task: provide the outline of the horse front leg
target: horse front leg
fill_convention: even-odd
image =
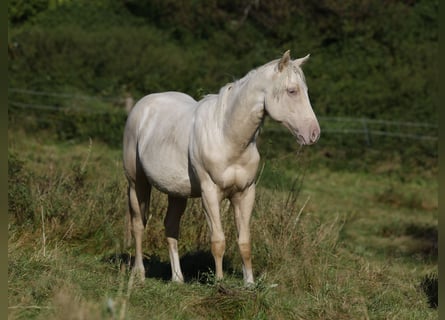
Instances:
[[[237,193],[232,196],[230,200],[234,209],[235,220],[238,232],[238,244],[243,264],[243,277],[246,285],[253,284],[254,282],[252,266],[251,255],[250,225],[250,220],[255,198],[255,186],[253,183],[250,187],[242,192]]]
[[[212,182],[202,183],[201,187],[202,195],[202,201],[206,216],[209,228],[211,241],[211,250],[215,263],[215,271],[216,279],[219,280],[223,278],[223,258],[225,250],[225,238],[220,216],[220,209],[221,193],[218,187]]]

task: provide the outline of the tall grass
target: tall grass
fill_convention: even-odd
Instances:
[[[423,182],[407,186],[402,183],[395,184],[397,192],[379,187],[389,179],[382,176],[373,181],[359,173],[339,174],[330,171],[306,172],[292,177],[301,188],[285,189],[259,187],[252,219],[253,260],[256,285],[245,289],[242,279],[241,263],[236,242],[236,229],[231,209],[226,201],[222,205],[223,224],[228,239],[224,265],[226,278],[222,281],[215,281],[207,229],[199,200],[190,200],[181,227],[180,252],[187,283],[180,285],[168,282],[170,270],[162,222],[166,207],[166,196],[153,191],[149,223],[144,238],[144,261],[148,268],[145,285],[135,283],[127,266],[133,255],[133,248],[123,252],[124,214],[126,207],[125,192],[126,188],[119,152],[95,141],[76,144],[54,142],[15,131],[11,135],[9,151],[9,234],[8,249],[9,301],[8,318],[17,319],[271,319],[437,319],[437,313],[430,306],[422,281],[425,275],[436,272],[435,250],[421,254],[416,248],[431,240],[423,237],[422,225],[434,228],[434,217],[437,204],[432,197],[420,195],[414,201],[414,190],[423,190]],[[392,213],[392,221],[382,221],[380,213],[365,206],[364,201],[369,201],[385,215]],[[389,243],[403,240],[405,247],[393,252]],[[361,194],[350,182],[367,180]],[[316,181],[325,181],[325,187]]]

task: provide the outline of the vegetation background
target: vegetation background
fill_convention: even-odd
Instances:
[[[198,318],[315,319],[437,319],[437,199],[438,7],[438,0],[348,0],[344,1],[238,0],[230,1],[116,0],[10,0],[8,9],[9,101],[8,107],[9,315],[12,319],[46,318],[65,319],[127,318],[192,319]],[[166,202],[160,194],[153,194],[151,225],[145,236],[146,263],[149,268],[146,285],[133,284],[131,275],[123,267],[133,253],[122,249],[123,216],[125,209],[125,183],[121,163],[122,132],[126,117],[125,98],[137,100],[148,93],[172,90],[185,92],[198,99],[280,55],[289,48],[293,59],[311,53],[311,58],[304,68],[313,107],[320,120],[322,135],[317,145],[300,150],[287,132],[271,121],[266,121],[259,142],[263,163],[258,179],[259,190],[253,219],[254,263],[258,285],[252,289],[243,289],[239,269],[240,262],[235,246],[229,247],[226,260],[227,279],[222,283],[213,282],[207,235],[199,201],[191,201],[182,225],[181,253],[189,282],[183,287],[166,282],[169,270],[162,225]],[[230,214],[224,215],[228,241],[234,243],[235,232]]]

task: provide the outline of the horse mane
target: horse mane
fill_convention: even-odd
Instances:
[[[232,82],[227,83],[225,86],[221,87],[218,94],[206,94],[202,100],[203,102],[209,100],[216,98],[216,108],[222,112],[226,109],[227,99],[230,92],[233,92],[240,87],[244,85],[257,73],[263,69],[270,67],[276,66],[280,59],[275,59],[257,68],[252,69],[243,77]],[[279,99],[280,94],[287,86],[287,81],[290,77],[292,73],[296,73],[306,84],[305,76],[301,68],[297,66],[290,62],[280,76],[276,81],[273,90],[273,94],[274,98]],[[230,90],[233,88],[235,90]]]
[[[293,72],[294,73],[301,78],[304,83],[306,83],[305,77],[301,67],[294,65],[292,61],[290,61],[287,66],[285,70],[283,70],[280,76],[276,81],[273,90],[273,94],[274,98],[279,99],[280,94],[283,90],[287,88],[287,82]],[[256,73],[263,69],[273,67],[273,68],[277,67],[278,63],[281,59],[275,59],[261,66],[250,71],[242,78],[234,82],[235,85],[242,85],[252,77]]]
[[[221,88],[218,95],[217,94],[216,108],[218,115],[218,119],[224,119],[223,113],[224,114],[225,113],[227,106],[227,98],[233,86],[233,83],[227,83],[226,85]],[[223,125],[223,123],[219,121],[215,122]]]

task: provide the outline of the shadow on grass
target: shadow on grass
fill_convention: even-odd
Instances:
[[[185,282],[192,282],[197,281],[201,283],[206,283],[208,280],[208,275],[214,273],[214,262],[213,257],[210,251],[196,251],[191,253],[186,254],[180,258],[180,262]],[[169,261],[162,261],[158,256],[154,255],[148,258],[144,258],[143,261],[145,269],[145,274],[146,278],[152,278],[167,281],[171,280],[171,267]],[[127,253],[123,253],[119,255],[113,255],[106,258],[106,261],[110,263],[124,265],[130,265],[132,267],[134,264],[134,257]],[[230,267],[231,263],[229,257],[224,257],[223,268],[225,272],[234,272]]]
[[[418,252],[425,258],[429,258],[437,260],[438,256],[438,231],[437,226],[420,226],[415,224],[411,224],[406,227],[405,231],[405,235],[409,236],[418,241],[420,241],[424,244],[418,248]]]
[[[420,258],[425,261],[437,261],[438,257],[438,231],[437,226],[432,226],[412,224],[402,225],[388,225],[383,228],[382,235],[384,238],[397,239],[405,239],[403,251],[399,246],[390,246],[388,253],[399,255],[404,255],[408,257],[415,257]]]
[[[386,238],[391,236],[398,237],[402,236],[409,237],[411,241],[404,252],[407,257],[419,257],[425,261],[436,262],[438,258],[438,230],[437,226],[430,226],[413,224],[409,224],[402,227],[398,230],[393,229],[389,227],[385,228],[383,234]],[[427,275],[422,278],[420,285],[428,300],[429,306],[432,308],[438,308],[438,278],[437,274],[433,273]]]
[[[414,224],[410,224],[405,230],[406,234],[410,236],[419,241],[423,241],[424,245],[418,249],[422,256],[433,259],[436,262],[438,258],[438,231],[437,226],[419,226]],[[438,308],[438,277],[436,273],[432,273],[425,276],[422,280],[420,285],[427,297],[430,308]]]
[[[420,285],[427,297],[429,305],[432,308],[437,308],[438,306],[438,278],[437,274],[431,273],[433,274],[426,275],[422,280]]]

